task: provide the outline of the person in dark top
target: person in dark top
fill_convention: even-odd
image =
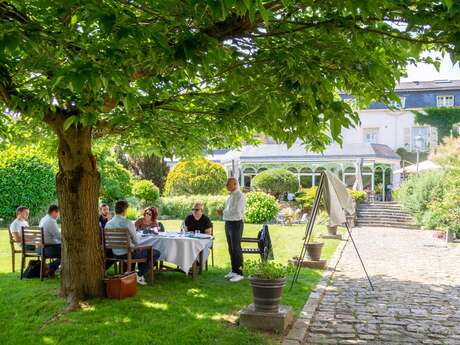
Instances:
[[[158,222],[158,218],[159,214],[157,208],[153,207],[149,207],[144,209],[143,217],[138,219],[135,223],[136,230],[139,231],[148,230],[156,232],[163,232],[166,230],[161,222]]]
[[[99,208],[100,213],[99,218],[99,225],[102,230],[105,229],[105,226],[110,219],[112,218],[110,212],[109,206],[106,204],[101,204]]]
[[[211,221],[207,216],[203,214],[203,207],[201,203],[195,203],[192,210],[192,214],[188,215],[184,222],[185,229],[188,231],[194,231],[198,230],[204,234],[211,234],[212,229],[213,225]]]

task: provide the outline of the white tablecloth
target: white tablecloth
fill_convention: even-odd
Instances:
[[[175,264],[184,272],[188,273],[194,262],[198,257],[199,253],[203,250],[203,260],[206,261],[209,254],[209,250],[212,246],[213,242],[213,238],[208,235],[201,235],[202,238],[187,237],[175,232],[164,232],[157,235],[144,235],[138,232],[137,245],[151,245],[160,252],[160,256],[159,260]]]

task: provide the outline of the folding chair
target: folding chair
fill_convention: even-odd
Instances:
[[[264,224],[258,234],[257,238],[250,238],[244,237],[241,239],[241,243],[256,243],[258,247],[248,247],[242,248],[242,254],[259,254],[263,262],[265,262],[269,259],[273,259],[273,253],[269,234],[268,225]]]
[[[120,264],[120,272],[122,272],[125,265],[126,267],[126,272],[131,272],[131,265],[137,263],[145,263],[149,260],[146,258],[133,258],[132,255],[135,250],[148,250],[150,258],[149,267],[150,279],[150,283],[152,286],[154,281],[153,258],[153,250],[152,246],[135,247],[131,247],[129,232],[128,228],[115,228],[109,229],[105,228],[103,232],[103,252],[105,256],[106,249],[124,249],[127,251],[126,258],[122,258],[114,256],[110,258],[105,257],[106,261],[113,261]]]
[[[15,241],[10,229],[8,229],[10,246],[11,251],[12,263],[12,272],[15,272],[15,258],[16,254],[18,254],[22,253],[22,249],[17,246],[19,246],[21,242]]]

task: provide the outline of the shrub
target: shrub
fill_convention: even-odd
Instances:
[[[152,206],[157,204],[160,196],[160,192],[158,187],[150,180],[133,180],[133,194],[136,198],[140,200],[142,207]]]
[[[220,213],[223,211],[227,197],[226,195],[216,195],[212,196],[208,195],[198,195],[194,196],[183,196],[161,197],[159,203],[160,211],[160,215],[172,218],[184,219],[190,213],[194,203],[200,201],[203,205],[203,212],[213,220],[220,219]]]
[[[116,200],[125,199],[132,195],[132,187],[131,182],[132,176],[130,172],[114,159],[110,157],[107,157],[98,162],[101,176],[101,185],[100,196],[103,202],[113,204]]]
[[[443,179],[444,172],[440,171],[430,171],[414,175],[404,182],[400,188],[397,195],[403,207],[415,217],[418,224],[423,225],[424,214],[428,209],[429,206],[436,198],[443,199],[444,192]]]
[[[283,169],[275,169],[271,170],[264,171],[255,176],[251,183],[254,190],[256,191],[260,191],[271,194],[278,198],[278,197],[284,193],[293,193],[297,191],[299,187],[298,181],[295,175],[290,171]]]
[[[261,192],[251,192],[246,194],[246,200],[245,221],[248,223],[261,223],[268,222],[274,219],[277,215],[279,211],[280,207],[276,199],[271,195]]]
[[[21,204],[30,208],[30,217],[32,223],[45,212],[49,204],[56,201],[56,184],[55,175],[56,169],[54,164],[37,150],[29,147],[23,148],[12,146],[2,151],[0,158],[0,217],[8,221],[15,217],[15,208]]]
[[[126,218],[130,220],[137,220],[139,218],[140,214],[140,213],[136,208],[132,207],[128,207],[126,215]]]
[[[266,262],[254,260],[249,260],[244,263],[243,271],[244,269],[244,275],[250,276],[255,278],[266,279],[278,279],[287,277],[292,271],[292,265],[285,265],[276,262],[272,260]]]
[[[221,165],[211,162],[203,157],[199,157],[192,160],[187,160],[179,162],[172,168],[167,177],[164,192],[164,196],[191,195],[195,195],[202,194],[206,195],[213,194],[223,194],[227,176],[225,170]]]
[[[296,200],[300,207],[305,210],[307,211],[311,210],[316,194],[318,186],[314,186],[310,188],[303,189],[298,193],[296,195]]]
[[[360,191],[348,189],[348,190],[351,195],[352,199],[356,202],[362,202],[366,201],[367,197],[367,193],[364,191]]]

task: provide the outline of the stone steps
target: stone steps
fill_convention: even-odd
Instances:
[[[357,211],[357,216],[356,225],[366,227],[391,227],[411,229],[417,229],[417,226],[410,215],[410,214],[402,210],[398,203],[394,202],[376,202],[371,204],[359,204]]]
[[[414,229],[418,229],[417,225],[415,224],[406,223],[402,222],[386,222],[366,221],[357,221],[355,225],[359,227],[383,227],[385,228],[390,227],[395,228]]]

